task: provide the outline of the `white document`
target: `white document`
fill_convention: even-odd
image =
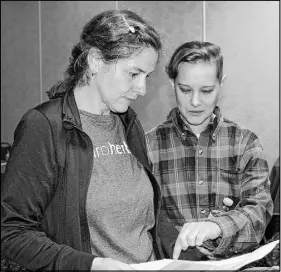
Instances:
[[[130,264],[130,266],[137,270],[200,270],[237,270],[241,268],[246,265],[258,260],[261,259],[271,252],[274,248],[279,242],[279,240],[277,240],[260,247],[254,251],[249,253],[227,259],[222,260],[198,261],[192,261],[178,260],[166,259],[149,262],[136,264]]]
[[[169,264],[175,262],[174,260],[170,259],[164,259],[160,260],[154,261],[144,263],[134,264],[130,264],[130,266],[137,270],[160,270]]]

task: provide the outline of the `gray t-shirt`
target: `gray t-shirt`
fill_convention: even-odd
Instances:
[[[87,216],[91,238],[91,244],[92,254],[102,257],[109,257],[127,263],[135,263],[151,261],[155,259],[152,244],[152,238],[148,230],[152,228],[155,222],[154,216],[153,195],[153,189],[144,169],[137,160],[131,153],[126,143],[124,135],[124,127],[119,117],[113,114],[107,115],[97,115],[79,110],[83,129],[92,140],[94,152],[93,169],[86,202]]]

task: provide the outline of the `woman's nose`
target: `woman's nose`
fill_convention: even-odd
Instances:
[[[199,96],[198,94],[194,93],[192,97],[191,102],[192,106],[197,107],[200,105],[200,101]]]
[[[142,82],[144,81],[140,81],[139,84],[136,85],[134,89],[134,91],[138,93],[139,95],[144,96],[146,93],[146,81]]]

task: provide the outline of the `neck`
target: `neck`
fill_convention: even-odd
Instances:
[[[198,125],[190,124],[181,112],[180,111],[180,115],[184,123],[188,124],[189,125],[191,129],[194,134],[201,134],[201,132],[203,132],[207,127],[209,123],[212,118],[212,115],[211,115],[202,123]]]
[[[88,86],[76,87],[74,90],[74,94],[78,109],[83,110],[89,112],[93,114],[102,115],[109,115],[110,111],[108,107],[103,102],[100,96],[98,91],[87,85]]]
[[[206,120],[206,124],[205,122],[199,125],[193,125],[189,124],[189,125],[191,128],[194,134],[201,134],[201,132],[202,132],[206,129],[208,124],[210,120],[210,118]]]

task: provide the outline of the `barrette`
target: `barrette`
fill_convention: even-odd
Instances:
[[[122,17],[124,21],[130,32],[135,33],[135,31],[134,27],[129,25],[124,16],[122,14]]]

